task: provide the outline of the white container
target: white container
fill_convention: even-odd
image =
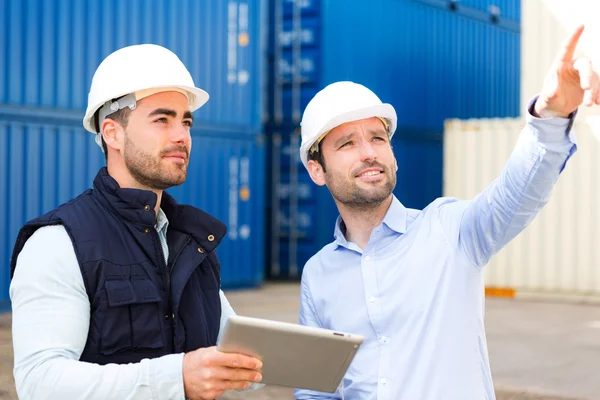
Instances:
[[[600,117],[578,118],[574,127],[578,143],[578,150],[569,161],[556,186],[550,201],[532,223],[506,247],[493,257],[485,270],[485,281],[488,294],[511,296],[532,295],[549,295],[572,296],[577,299],[584,298],[595,301],[600,299]],[[518,136],[524,125],[524,119],[488,119],[484,120],[450,120],[446,122],[444,136],[444,195],[465,199],[473,198],[499,175],[516,143]]]

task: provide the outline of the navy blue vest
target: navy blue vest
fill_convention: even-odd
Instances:
[[[169,221],[167,236],[170,258],[166,264],[156,228],[154,207],[158,196],[152,192],[134,189],[122,189],[103,167],[94,179],[94,187],[54,210],[27,223],[19,232],[11,259],[11,279],[14,273],[17,257],[29,237],[40,227],[59,224],[64,226],[72,241],[91,306],[91,314],[88,339],[80,360],[103,365],[109,363],[123,364],[215,345],[219,330],[221,307],[219,295],[220,283],[220,265],[214,251],[227,230],[224,224],[197,208],[178,204],[168,193],[163,193],[161,206]]]

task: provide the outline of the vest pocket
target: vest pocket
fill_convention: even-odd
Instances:
[[[160,298],[157,288],[150,279],[135,279],[133,280],[109,280],[105,282],[106,302],[102,310],[100,330],[101,339],[100,344],[100,352],[104,355],[109,355],[125,349],[153,349],[163,347],[161,324],[159,313]]]

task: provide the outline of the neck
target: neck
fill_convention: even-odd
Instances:
[[[346,227],[346,232],[345,236],[347,240],[356,244],[362,249],[366,247],[369,241],[373,229],[381,224],[392,202],[392,197],[391,195],[379,204],[374,206],[367,205],[361,206],[349,206],[336,201],[340,215]]]
[[[153,192],[157,195],[157,201],[154,207],[156,217],[160,208],[162,197],[163,190],[154,189],[141,184],[137,181],[127,172],[127,168],[119,168],[113,165],[108,164],[107,169],[109,174],[118,184],[120,188],[127,188],[145,190]]]

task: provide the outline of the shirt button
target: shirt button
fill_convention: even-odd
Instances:
[[[380,381],[381,384],[384,385],[388,382],[387,381],[385,378],[382,378]]]
[[[373,296],[372,295],[369,299],[369,302],[374,303],[376,300],[377,299]]]
[[[198,250],[198,252],[202,254],[203,252],[204,254],[204,250],[203,249],[199,247],[197,250]]]
[[[381,343],[386,343],[387,341],[387,337],[385,336],[380,336],[380,338],[379,338]]]
[[[149,228],[145,228],[145,230],[144,230],[146,234],[150,233],[150,229]]]
[[[370,256],[365,256],[365,259],[364,257],[365,261],[369,262],[370,260]]]
[[[208,240],[212,242],[213,241],[215,240],[214,234],[213,236],[212,234],[208,236]]]
[[[149,211],[150,210],[150,206],[149,205],[145,205],[144,209],[145,211]]]

